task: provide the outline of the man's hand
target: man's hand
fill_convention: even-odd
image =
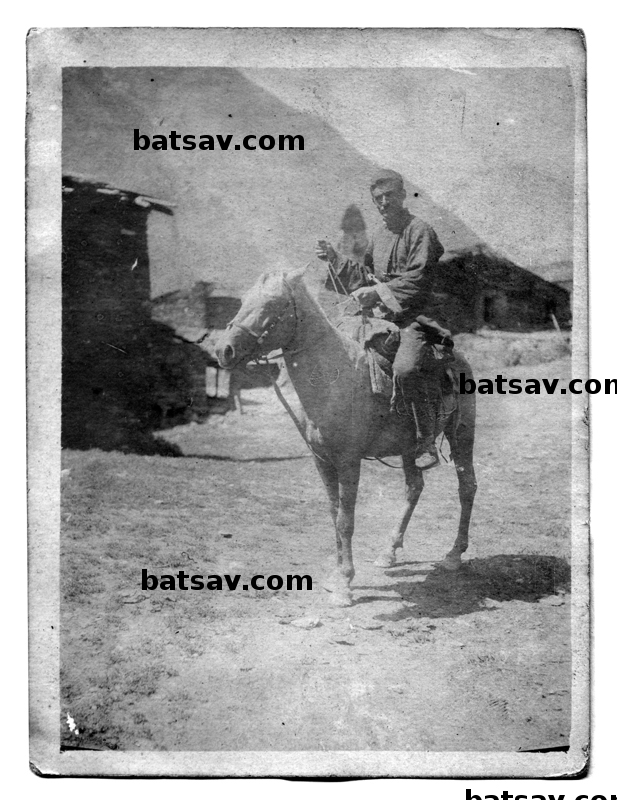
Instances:
[[[362,308],[371,308],[380,302],[380,298],[376,289],[371,287],[363,287],[352,292],[352,295]]]
[[[318,240],[316,249],[315,251],[318,258],[325,261],[332,263],[336,260],[337,256],[336,252],[328,240]]]

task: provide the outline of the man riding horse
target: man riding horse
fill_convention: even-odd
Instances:
[[[411,214],[403,204],[406,197],[402,175],[390,170],[381,170],[373,178],[370,185],[371,196],[382,218],[383,226],[374,233],[361,264],[342,258],[327,240],[318,240],[316,254],[321,260],[328,261],[331,274],[326,285],[334,289],[340,286],[351,293],[363,310],[370,310],[380,306],[386,319],[396,323],[400,330],[400,344],[393,364],[394,382],[391,410],[397,411],[408,398],[416,425],[418,444],[415,465],[421,469],[428,469],[439,464],[435,443],[435,407],[431,399],[433,378],[424,368],[428,344],[438,341],[452,347],[450,333],[429,317],[433,300],[432,289],[436,265],[444,250],[433,229],[421,219]]]

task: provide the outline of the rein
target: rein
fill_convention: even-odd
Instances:
[[[378,457],[364,457],[364,460],[371,461],[378,461],[384,465],[390,468],[395,469],[403,469],[403,467],[401,466],[394,465],[390,464]]]
[[[248,334],[256,340],[256,346],[260,346],[285,315],[289,307],[292,306],[294,318],[294,330],[289,340],[294,340],[297,329],[298,320],[296,304],[292,289],[287,280],[283,279],[284,284],[289,292],[290,298],[284,309],[272,321],[260,335],[247,326],[234,320],[228,324],[228,328],[235,327]],[[267,354],[251,358],[251,362],[268,366],[268,376],[278,398],[286,411],[291,418],[308,448],[316,458],[326,463],[331,462],[316,452],[305,436],[300,421],[281,391],[274,377],[271,368],[272,364]],[[299,348],[294,350],[287,350],[282,346],[281,354],[294,355],[303,351],[306,347]],[[310,343],[312,344],[325,336],[326,332]]]
[[[284,284],[290,292],[290,299],[280,314],[276,316],[260,335],[247,326],[242,323],[237,322],[234,318],[227,326],[227,328],[237,327],[237,328],[253,337],[256,341],[256,345],[261,345],[266,338],[281,320],[291,305],[293,309],[294,319],[294,336],[297,326],[297,311],[295,301],[292,290],[285,279]]]
[[[273,319],[260,335],[247,326],[242,323],[237,322],[234,318],[227,326],[228,329],[235,327],[254,338],[257,346],[261,346],[266,338],[283,318],[290,306],[293,308],[294,324],[294,329],[292,334],[290,340],[294,339],[297,330],[298,320],[297,309],[293,291],[287,280],[283,277],[283,283],[289,292],[290,298],[283,310]],[[280,348],[282,353],[287,353],[287,355],[295,355],[304,351],[307,347],[302,347],[291,350],[289,350],[284,346]],[[258,355],[257,358],[252,358],[253,363],[259,364],[262,358],[268,365],[267,357]],[[326,335],[326,330],[322,335],[311,341],[311,345],[318,341]]]
[[[315,457],[325,463],[332,463],[330,459],[327,459],[317,453],[308,440],[305,435],[300,422],[297,416],[283,394],[274,377],[270,368],[272,364],[268,359],[268,355],[262,356],[263,361],[258,361],[255,363],[261,363],[268,366],[268,375],[277,397],[292,420],[301,436],[308,448]]]
[[[261,346],[264,341],[285,315],[289,307],[293,307],[294,329],[290,338],[293,340],[297,331],[298,320],[297,309],[293,291],[287,280],[284,277],[283,282],[289,292],[290,299],[280,314],[275,317],[260,335],[247,326],[234,320],[227,325],[228,329],[235,327],[254,338],[257,346]],[[325,463],[333,464],[330,459],[324,457],[317,453],[306,437],[299,419],[281,391],[272,373],[271,367],[272,363],[266,354],[250,359],[253,363],[268,366],[268,376],[278,399],[293,422],[309,450],[310,450],[314,457]],[[282,354],[295,355],[304,351],[306,346],[292,350],[287,350],[284,346],[280,348]],[[402,469],[402,467],[390,464],[377,457],[366,457],[365,460],[375,460],[392,469]],[[326,331],[311,341],[311,345],[323,338],[328,331]],[[353,299],[346,291],[346,303]],[[333,271],[328,264],[329,272]],[[337,290],[337,295],[341,293]]]

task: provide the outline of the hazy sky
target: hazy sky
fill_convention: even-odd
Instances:
[[[369,227],[379,223],[368,192],[368,179],[377,166],[396,168],[408,181],[410,209],[435,227],[445,247],[455,250],[482,242],[529,270],[572,258],[573,100],[567,69],[282,69],[156,68],[116,69],[78,68],[65,71],[63,90],[63,167],[65,172],[89,175],[117,186],[174,202],[174,217],[150,214],[150,256],[153,293],[158,294],[205,279],[233,294],[243,291],[265,268],[295,267],[314,262],[315,239],[328,236],[336,243],[344,210],[351,202],[359,206]],[[133,129],[153,134],[174,130],[196,134],[303,134],[305,151],[134,151]]]
[[[435,201],[457,214],[490,244],[523,266],[571,258],[573,184],[574,104],[568,69],[297,69],[246,69],[244,75],[296,109],[320,116],[341,133],[357,149],[372,160],[401,171],[423,187]]]

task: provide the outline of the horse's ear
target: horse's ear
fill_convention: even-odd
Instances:
[[[302,267],[292,270],[286,272],[286,277],[288,280],[299,279],[303,278],[305,275],[312,262],[310,261]]]

